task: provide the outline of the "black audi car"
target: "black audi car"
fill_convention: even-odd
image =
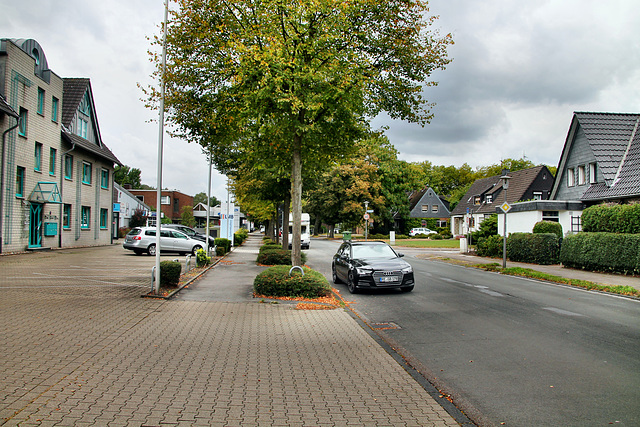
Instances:
[[[393,248],[383,241],[347,241],[342,244],[333,258],[332,267],[333,283],[346,283],[350,293],[356,293],[361,289],[367,288],[372,289],[398,288],[405,292],[411,292],[414,288],[414,273],[410,264],[401,258],[405,255],[396,252]]]

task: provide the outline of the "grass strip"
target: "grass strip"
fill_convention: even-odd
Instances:
[[[503,268],[497,263],[492,263],[488,264],[478,264],[473,266],[489,271],[495,271],[504,274],[524,277],[564,284],[584,288],[588,290],[594,290],[629,296],[640,297],[640,291],[630,286],[612,285],[605,285],[579,279],[571,279],[553,275],[522,267],[513,267]]]

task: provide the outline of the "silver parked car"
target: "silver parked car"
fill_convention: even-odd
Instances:
[[[191,238],[182,232],[174,229],[161,229],[161,237],[160,242],[161,248],[161,252],[176,252],[182,254],[190,253],[195,255],[198,250],[203,248],[204,242]],[[132,250],[138,255],[145,252],[152,256],[156,255],[156,227],[135,227],[126,235],[123,245],[124,249]]]

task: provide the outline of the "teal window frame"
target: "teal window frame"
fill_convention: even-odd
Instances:
[[[20,198],[24,197],[25,181],[25,168],[20,166],[17,166],[16,173],[16,197],[20,197]]]
[[[90,229],[91,213],[91,207],[87,206],[82,206],[81,209],[81,229]]]
[[[71,224],[72,206],[69,204],[64,204],[63,209],[63,220],[62,225],[63,229],[71,229]]]
[[[51,119],[52,121],[57,123],[58,121],[58,114],[59,102],[58,98],[54,97],[52,97],[52,110]]]
[[[18,134],[22,136],[27,136],[27,132],[28,110],[24,109],[25,108],[20,107],[19,112],[19,121]]]
[[[51,146],[50,150],[49,165],[49,175],[53,176],[55,175],[56,163],[57,150]]]
[[[41,170],[42,164],[42,152],[43,146],[40,142],[35,142],[34,155],[34,170],[38,172],[42,171]]]
[[[39,87],[38,88],[37,113],[44,116],[45,93],[45,90]]]
[[[108,189],[109,187],[109,171],[106,169],[102,169],[101,172],[101,188],[104,189]]]
[[[92,164],[87,162],[83,162],[83,170],[82,183],[84,184],[91,185],[92,181]]]
[[[107,228],[108,220],[108,209],[102,208],[100,210],[100,227],[101,229],[105,229]]]
[[[74,179],[73,178],[73,156],[71,155],[66,155],[65,157],[64,172],[65,179],[70,180]]]
[[[88,120],[87,120],[83,118],[79,118],[78,121],[78,135],[85,139],[87,139],[88,131]]]

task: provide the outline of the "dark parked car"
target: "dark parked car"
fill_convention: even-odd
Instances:
[[[196,232],[193,228],[180,224],[162,224],[162,228],[171,228],[176,229],[182,232],[192,238],[206,243],[206,234]],[[209,247],[215,246],[215,239],[209,235]]]
[[[332,267],[333,283],[346,283],[350,293],[356,293],[361,289],[367,288],[372,289],[398,288],[405,292],[411,292],[414,288],[414,273],[410,264],[401,258],[405,255],[397,252],[385,242],[377,241],[347,241],[342,244],[333,258]]]

